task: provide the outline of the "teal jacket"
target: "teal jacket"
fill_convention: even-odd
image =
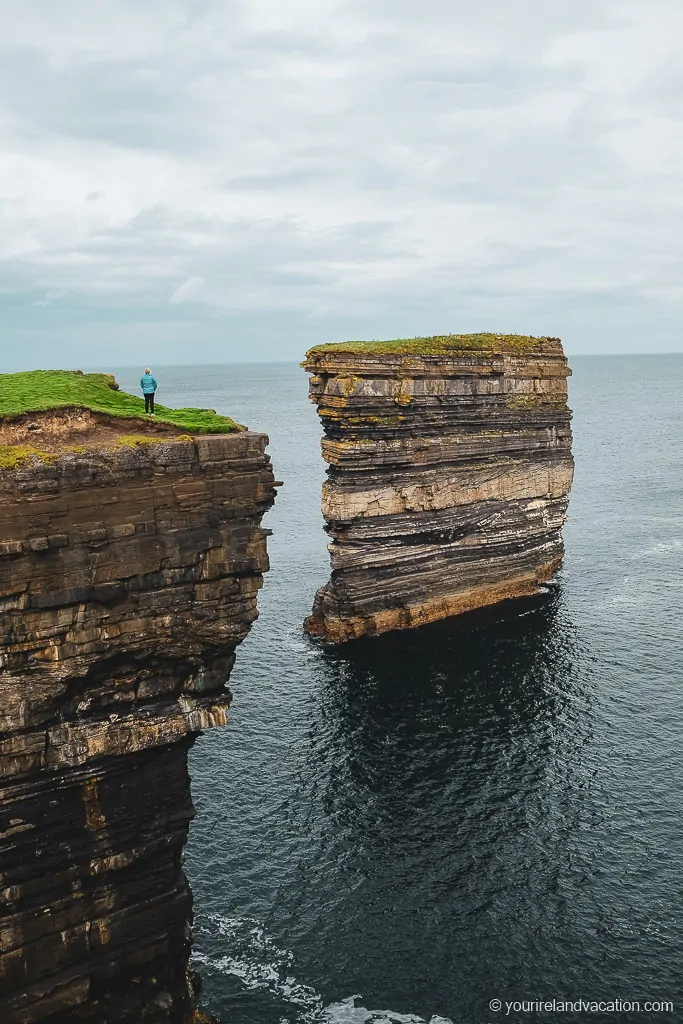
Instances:
[[[151,394],[155,392],[157,388],[157,383],[154,377],[150,374],[144,374],[141,379],[140,384],[144,394]]]

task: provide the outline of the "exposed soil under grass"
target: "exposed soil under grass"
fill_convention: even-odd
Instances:
[[[149,417],[145,420],[117,418],[113,419],[86,409],[61,409],[44,412],[33,412],[10,420],[0,421],[0,446],[30,445],[49,452],[65,451],[76,446],[93,447],[110,445],[131,436],[154,439],[170,439],[188,434],[179,428]]]

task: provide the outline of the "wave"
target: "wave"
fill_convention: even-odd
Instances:
[[[198,967],[237,979],[246,991],[259,991],[272,997],[274,1001],[285,1006],[288,1017],[281,1017],[281,1024],[454,1024],[448,1017],[432,1016],[429,1021],[419,1015],[402,1013],[390,1010],[370,1010],[361,1004],[363,996],[356,994],[327,1005],[315,988],[296,978],[292,971],[294,960],[293,952],[279,948],[260,923],[249,918],[229,918],[219,914],[210,914],[197,934],[212,934],[213,945],[229,946],[231,953],[214,956],[196,950],[192,959]]]

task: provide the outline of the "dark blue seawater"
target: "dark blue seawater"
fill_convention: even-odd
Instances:
[[[276,476],[286,482],[269,517],[271,568],[261,595],[261,617],[240,650],[230,685],[235,695],[228,728],[203,735],[190,758],[197,812],[185,865],[195,893],[197,965],[205,978],[205,1005],[230,1024],[380,1024],[445,1020],[465,1024],[501,1021],[683,1020],[683,892],[683,356],[574,358],[571,386],[577,468],[567,527],[565,569],[544,595],[425,627],[327,650],[303,636],[300,625],[329,570],[320,510],[320,425],[307,397],[307,377],[295,364],[155,369],[165,404],[210,406],[269,434]],[[674,1014],[496,1013],[488,1005],[494,999],[674,1000]],[[118,371],[122,386],[136,391],[138,372]]]

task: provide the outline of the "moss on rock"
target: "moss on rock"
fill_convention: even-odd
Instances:
[[[378,355],[443,355],[473,351],[478,353],[524,355],[541,350],[545,342],[558,340],[550,337],[538,337],[508,334],[487,333],[455,334],[389,340],[359,341],[350,341],[317,345],[307,351],[307,358],[320,354],[339,353]]]

